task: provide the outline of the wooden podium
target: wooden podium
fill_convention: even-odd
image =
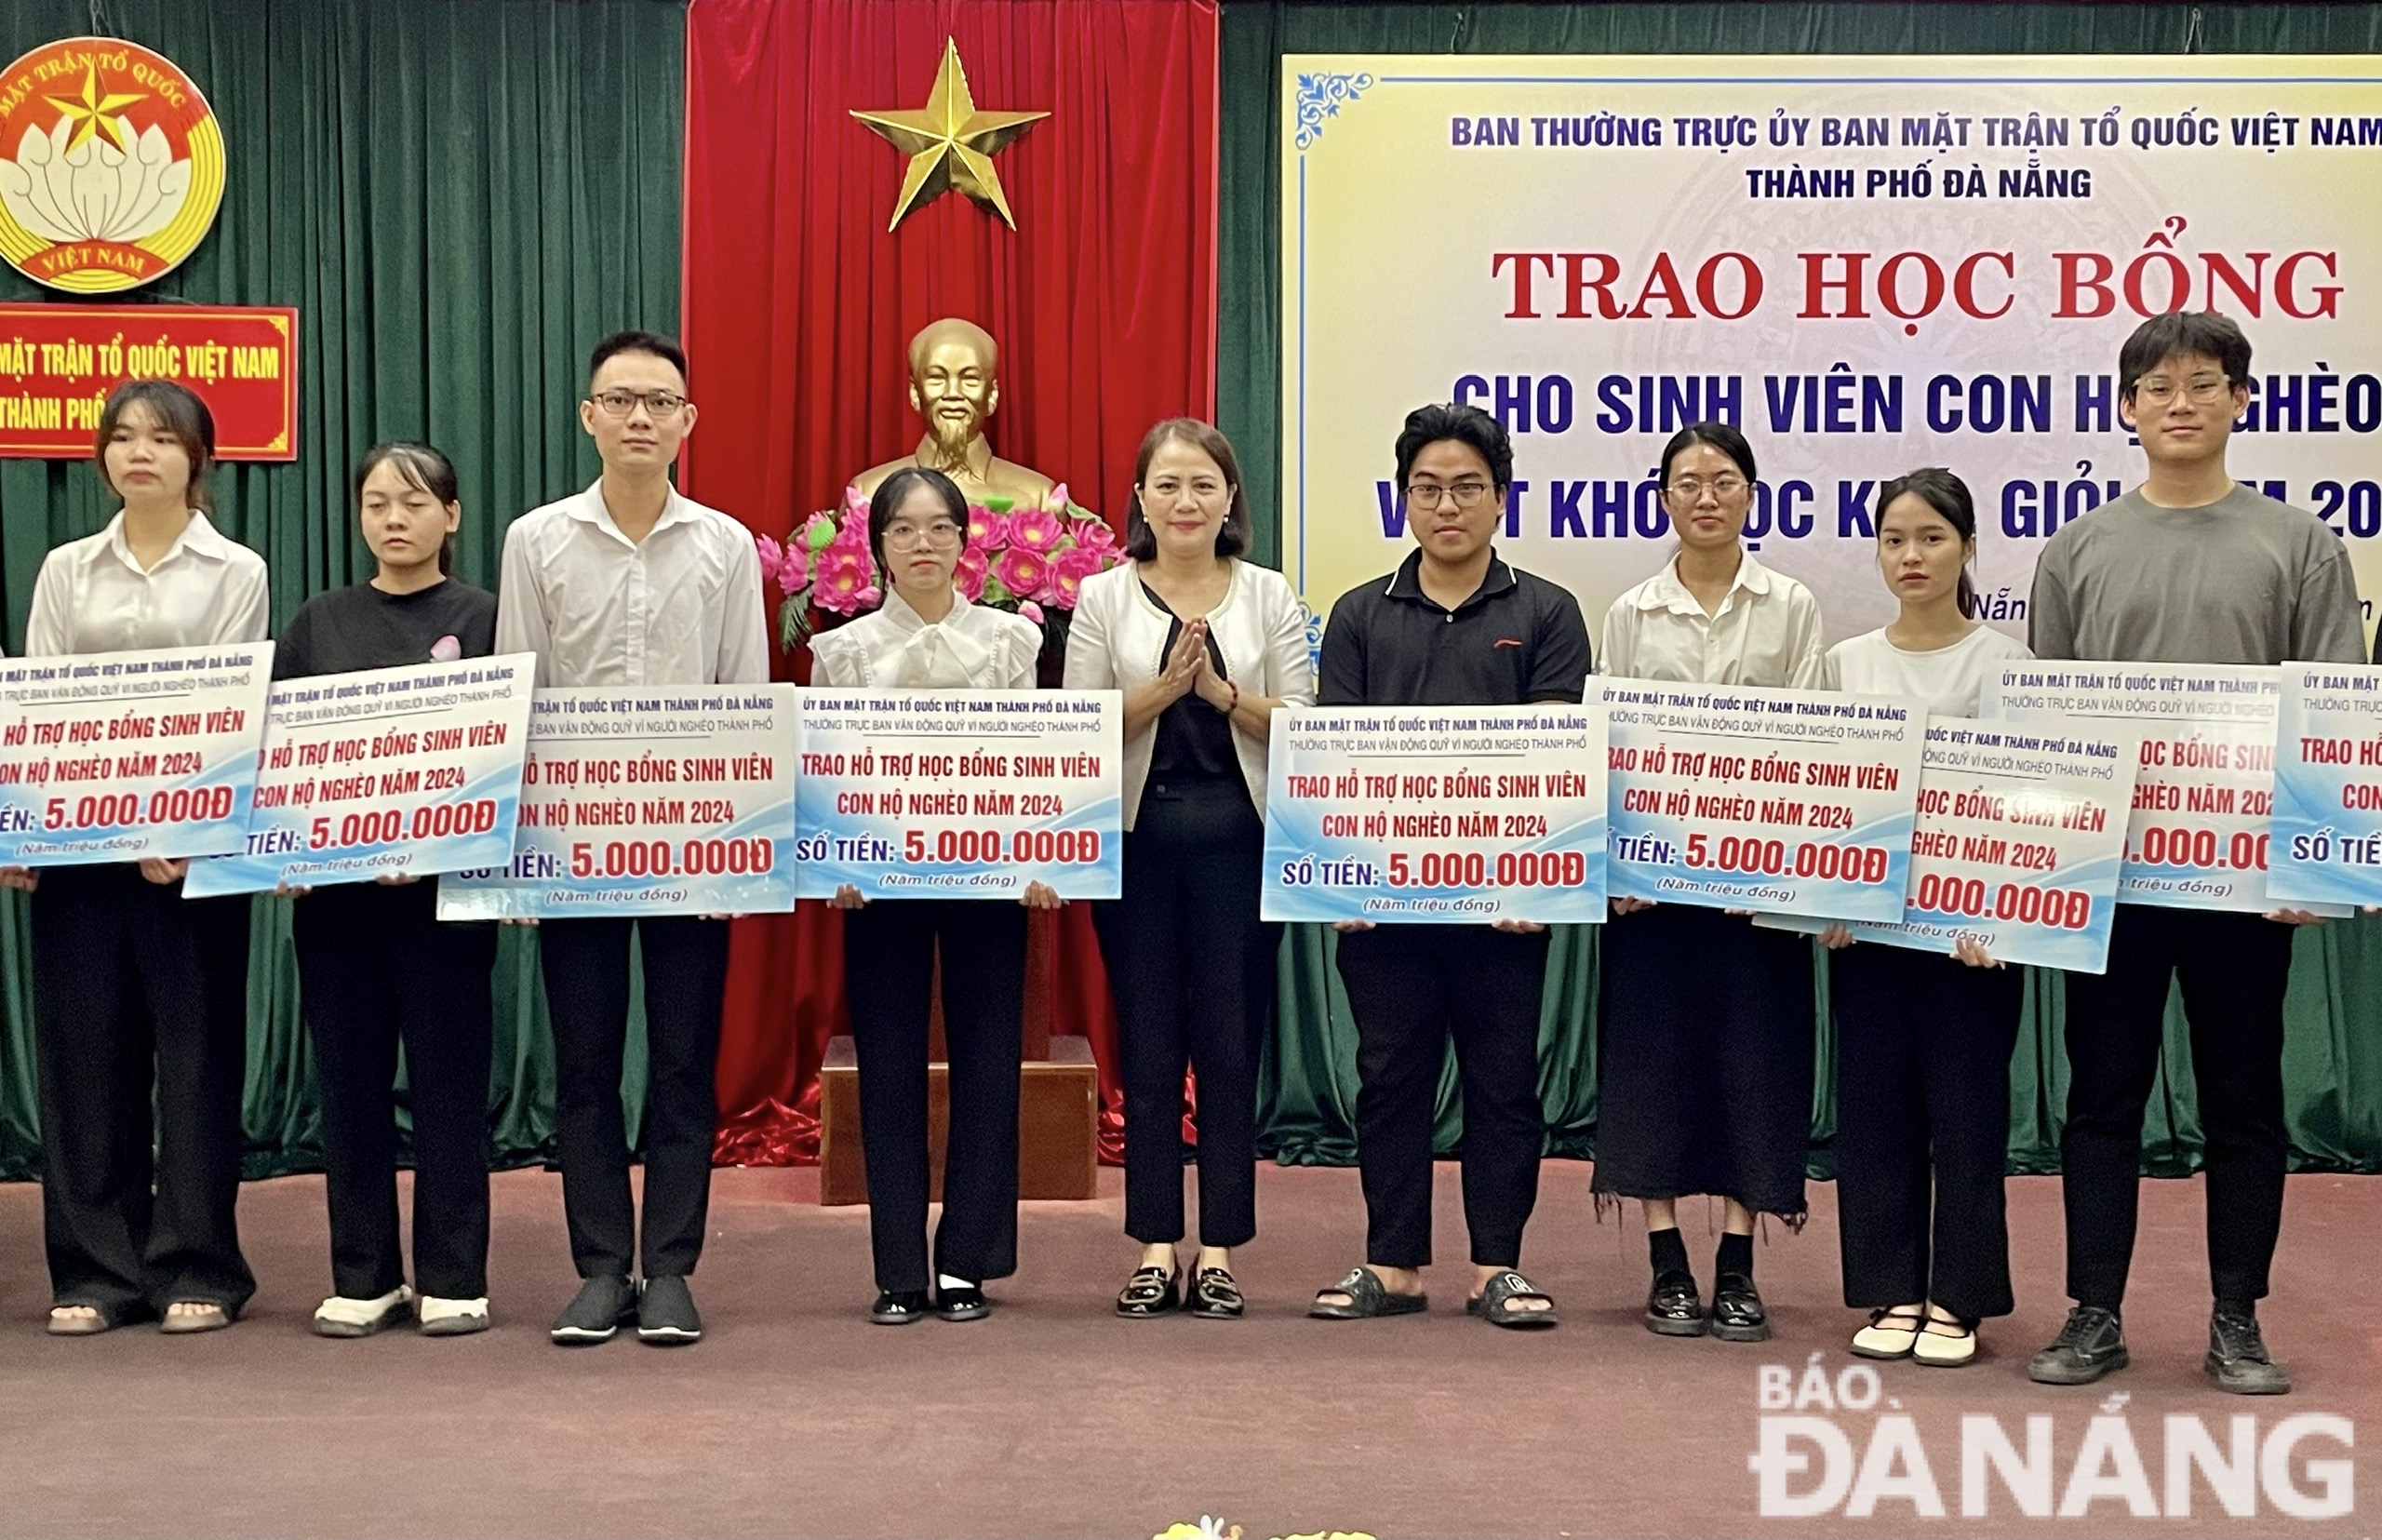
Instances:
[[[1082,1200],[1097,1196],[1098,1075],[1088,1040],[1080,1037],[1051,1038],[1050,986],[1055,946],[1055,917],[1037,913],[1030,919],[1025,975],[1019,1134],[1020,1199]],[[859,1081],[853,1040],[845,1035],[830,1040],[823,1062],[821,1085],[820,1201],[823,1206],[865,1203],[867,1187],[860,1124]],[[948,1122],[948,1091],[938,963],[930,1031],[929,1129],[930,1199],[940,1199]]]

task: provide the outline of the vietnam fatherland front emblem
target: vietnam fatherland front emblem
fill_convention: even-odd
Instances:
[[[202,92],[180,68],[154,51],[113,37],[76,37],[49,44],[20,56],[0,76],[0,256],[38,284],[78,294],[110,293],[154,281],[187,258],[207,233],[218,210],[224,183],[225,155],[220,127]]]

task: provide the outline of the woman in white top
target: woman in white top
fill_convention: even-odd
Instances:
[[[180,888],[188,862],[150,858],[134,864],[67,864],[35,871],[31,917],[47,1251],[55,1300],[47,1329],[56,1335],[92,1335],[132,1321],[157,1319],[168,1333],[228,1327],[255,1290],[234,1225],[241,1162],[249,901],[246,896],[185,901]],[[266,567],[260,556],[217,532],[207,515],[215,429],[207,407],[187,388],[162,381],[121,384],[104,406],[94,454],[102,483],[123,504],[103,531],[52,550],[37,576],[25,640],[28,657],[262,641],[267,632]]]
[[[1026,908],[1057,908],[1061,902],[1045,884],[1031,883],[1019,905],[969,899],[865,900],[848,885],[830,902],[845,912],[844,943],[850,1011],[860,1076],[862,1124],[877,1297],[869,1315],[878,1324],[909,1324],[930,1309],[926,1223],[929,1197],[928,1067],[931,984],[939,950],[949,1066],[948,1136],[941,1219],[933,1239],[934,1307],[946,1320],[978,1319],[990,1310],[981,1284],[1015,1272],[1018,1119]],[[1020,616],[969,603],[953,585],[970,519],[964,494],[940,471],[908,467],[881,483],[870,503],[870,539],[885,594],[880,609],[812,638],[814,686],[979,691],[1035,689],[1040,630]]]
[[[1841,927],[1827,932],[1837,1042],[1840,1228],[1845,1303],[1872,1312],[1851,1346],[1857,1355],[1945,1366],[1968,1363],[1975,1355],[1977,1322],[2013,1310],[2003,1190],[2010,1105],[2008,1074],[2022,1011],[2022,979],[1965,939],[1947,956],[1892,945],[1851,946]],[[1885,485],[1880,492],[1878,562],[1901,610],[1890,625],[1838,644],[1826,660],[1832,689],[1923,700],[1932,716],[1974,717],[1982,688],[2008,662],[2032,656],[2021,643],[1970,618],[1976,516],[1969,489],[1947,469],[1923,468]]]
[[[1601,942],[1598,1131],[1593,1192],[1642,1200],[1653,1274],[1644,1321],[1657,1334],[1765,1341],[1770,1327],[1751,1274],[1754,1215],[1765,1212],[1800,1222],[1814,1064],[1813,951],[1805,936],[1753,927],[1748,917],[1701,906],[1616,899]],[[1617,598],[1604,621],[1603,670],[1611,676],[1693,683],[1816,689],[1822,677],[1819,608],[1801,583],[1760,566],[1740,542],[1757,474],[1752,449],[1733,426],[1707,422],[1679,431],[1661,458],[1664,499],[1680,546],[1667,568]],[[1675,1200],[1697,1193],[1721,1196],[1726,1207],[1710,1311],[1706,1315],[1678,1225]]]
[[[1070,635],[1065,675],[1067,688],[1124,690],[1126,840],[1122,898],[1096,914],[1117,1007],[1125,1092],[1126,1233],[1144,1245],[1140,1263],[1117,1299],[1119,1315],[1145,1319],[1183,1306],[1198,1316],[1237,1318],[1244,1306],[1231,1269],[1231,1249],[1253,1239],[1256,1074],[1272,991],[1279,928],[1261,922],[1258,904],[1267,738],[1274,708],[1315,699],[1302,608],[1280,573],[1240,561],[1251,529],[1237,460],[1225,437],[1207,423],[1182,418],[1154,426],[1139,452],[1123,565],[1085,581]],[[1182,1127],[1185,1066],[1197,1074],[1201,1244],[1187,1289],[1183,1291],[1174,1246],[1184,1235]]]

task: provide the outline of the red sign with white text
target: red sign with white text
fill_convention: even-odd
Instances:
[[[296,309],[270,306],[113,305],[23,302],[0,304],[0,458],[82,458],[89,455],[108,393],[127,379],[167,379],[187,385],[206,402],[215,420],[219,460],[288,461],[296,459]]]

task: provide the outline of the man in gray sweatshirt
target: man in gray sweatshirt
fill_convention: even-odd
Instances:
[[[2057,1339],[2030,1361],[2030,1377],[2046,1384],[2090,1384],[2129,1361],[2120,1315],[2135,1233],[2141,1125],[2159,1064],[2170,980],[2180,977],[2205,1144],[2207,1241],[2215,1302],[2204,1369],[2228,1392],[2275,1394],[2290,1389],[2288,1374],[2268,1356],[2255,1316],[2279,1232],[2287,1154],[2282,1078],[2283,1003],[2295,927],[2316,917],[2282,908],[2264,915],[2121,904],[2113,921],[2107,972],[2067,974],[2066,1051],[2071,1076],[2062,1151],[2070,1316]],[[2229,317],[2176,312],[2145,321],[2120,352],[2121,414],[2139,436],[2149,468],[2140,488],[2056,532],[2039,561],[2029,611],[2031,647],[2040,659],[2272,665],[2290,661],[2359,663],[2366,656],[2351,564],[2339,537],[2309,513],[2263,497],[2234,481],[2226,467],[2226,441],[2249,398],[2250,342]]]

